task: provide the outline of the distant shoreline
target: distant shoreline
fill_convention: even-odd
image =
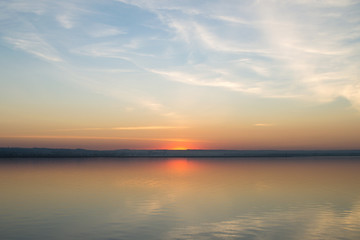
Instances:
[[[298,157],[331,156],[360,156],[360,150],[130,150],[126,149],[116,150],[97,150],[75,149],[38,148],[0,148],[0,158],[80,158],[103,157],[128,158],[131,157],[209,157],[223,157],[227,158],[236,157]]]

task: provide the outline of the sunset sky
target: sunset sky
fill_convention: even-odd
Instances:
[[[201,0],[75,0],[54,1],[46,0],[8,0],[0,2],[0,147],[40,147],[109,149],[360,149],[360,0],[245,0],[241,1]]]

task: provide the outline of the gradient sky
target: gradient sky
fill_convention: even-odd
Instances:
[[[176,149],[199,148],[225,149],[360,149],[360,0],[268,0],[218,1],[112,0],[105,1],[95,0],[58,1],[42,0],[7,0],[0,3],[0,147],[52,147],[110,149],[130,148],[135,149]]]

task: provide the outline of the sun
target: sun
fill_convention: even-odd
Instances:
[[[186,150],[189,148],[181,146],[175,146],[177,147],[173,147],[169,150]]]
[[[168,142],[163,145],[162,148],[162,149],[173,150],[186,150],[195,149],[199,149],[199,144],[198,146],[197,142],[191,141],[171,141],[173,142]]]

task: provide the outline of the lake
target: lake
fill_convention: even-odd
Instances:
[[[89,158],[67,159],[3,159],[0,163],[0,240],[21,239],[105,239],[109,240],[122,239],[139,239],[143,240],[160,239],[168,240],[177,239],[288,239],[351,239],[356,240],[360,239],[360,157],[311,157],[307,158]]]

